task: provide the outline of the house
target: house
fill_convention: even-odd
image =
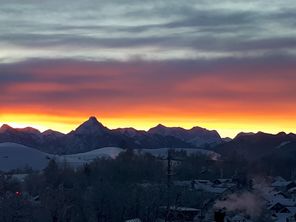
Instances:
[[[236,184],[232,182],[232,179],[217,179],[213,181],[213,187],[227,188],[228,189],[234,190],[236,188]]]
[[[296,207],[284,207],[279,213],[274,216],[276,222],[296,222]]]
[[[227,185],[223,186],[214,186],[214,185],[211,181],[207,180],[191,180],[187,181],[174,181],[174,185],[177,186],[181,187],[198,191],[200,191],[214,194],[219,195],[226,193],[229,189],[229,188]]]
[[[228,183],[232,183],[232,179],[217,179],[213,181],[214,186],[215,185],[219,185]]]
[[[282,204],[283,206],[290,207],[296,206],[296,202],[291,199],[285,198],[278,198],[276,197],[272,199],[269,203],[270,206],[275,204],[278,203]]]
[[[199,219],[201,215],[201,211],[200,209],[184,207],[178,207],[174,206],[170,207],[169,212],[166,206],[164,206],[159,208],[160,213],[157,222],[171,221],[172,222],[199,222]]]
[[[23,182],[24,182],[26,178],[29,174],[6,174],[4,175],[5,179],[15,180],[22,183]]]
[[[273,221],[278,222],[287,222],[290,215],[286,213],[282,213],[280,214],[276,214],[272,217],[273,219]]]
[[[125,220],[125,222],[140,222],[142,221],[138,218],[134,218],[134,219]]]
[[[274,214],[280,213],[286,206],[288,203],[284,204],[286,203],[283,203],[277,202],[273,204],[268,207],[268,211],[269,209],[271,213]],[[290,207],[293,206],[293,205],[289,204],[288,206],[290,205]]]
[[[274,190],[270,190],[263,193],[263,198],[268,202],[272,204],[272,203],[283,200],[285,201],[285,200],[290,196],[285,193],[280,191]]]
[[[277,181],[281,182],[285,182],[286,181],[283,177],[279,176],[275,177],[274,177],[272,181],[273,183]]]
[[[296,207],[285,207],[279,212],[281,213],[285,213],[294,214],[295,216],[296,212]]]
[[[296,187],[296,183],[294,181],[278,180],[274,182],[270,185],[274,188],[280,191],[287,191],[292,188]]]
[[[296,187],[294,187],[288,190],[288,194],[289,194],[292,200],[296,201]]]
[[[211,186],[214,184],[209,180],[195,180],[195,183],[198,184]]]
[[[226,219],[226,222],[252,222],[251,220],[240,214],[236,214],[238,215],[234,215],[233,217],[228,216],[224,219]]]

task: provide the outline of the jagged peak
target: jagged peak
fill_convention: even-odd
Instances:
[[[206,130],[208,129],[204,128],[198,126],[194,126],[189,130]]]
[[[88,118],[88,120],[81,124],[75,131],[77,133],[95,133],[104,131],[108,130],[103,124],[98,121],[96,117],[92,116]]]
[[[17,130],[24,132],[36,134],[40,134],[41,132],[38,130],[32,127],[27,127],[18,129]]]
[[[99,123],[99,122],[95,116],[90,116],[88,120],[86,121],[88,122]]]
[[[10,126],[7,124],[3,124],[0,129],[0,131],[1,133],[9,131],[22,132],[36,134],[40,134],[40,131],[32,127],[18,128],[14,128]]]
[[[286,136],[287,134],[287,133],[282,131],[282,132],[277,133],[276,135],[279,136]]]
[[[92,117],[89,117],[87,121],[84,122],[80,125],[102,125],[95,116],[90,116]]]
[[[160,124],[156,125],[156,126],[149,129],[148,131],[159,130],[185,130],[184,128],[180,127],[172,127],[166,126],[162,124]]]
[[[166,126],[162,124],[159,124],[154,127],[155,128],[169,128],[167,127]]]
[[[125,127],[123,128],[117,128],[113,130],[118,131],[123,131],[121,132],[127,131],[131,131],[135,132],[144,131],[142,130],[138,130],[132,127]]]
[[[253,132],[241,132],[237,134],[234,139],[241,137],[247,136],[251,136],[256,134]]]
[[[66,134],[61,133],[61,132],[49,129],[45,131],[41,134],[46,136],[51,135],[60,135],[61,136]]]
[[[6,132],[8,130],[13,130],[13,128],[7,124],[3,124],[0,128],[0,132]]]

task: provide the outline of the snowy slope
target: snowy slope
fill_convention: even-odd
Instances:
[[[123,149],[115,147],[104,147],[106,148],[102,148],[91,151],[88,152],[75,154],[60,156],[60,160],[62,160],[68,162],[70,165],[75,166],[83,165],[84,163],[88,163],[96,159],[97,158],[110,158],[115,159],[120,153],[124,151]]]
[[[38,151],[38,150],[18,144],[12,143],[0,143],[0,171],[8,171],[13,169],[22,168],[27,166],[32,168],[35,170],[41,170],[47,166],[49,159],[53,158],[62,163],[62,162],[66,161],[71,166],[77,167],[89,163],[97,158],[110,158],[115,159],[121,152],[125,152],[125,150],[120,148],[114,147],[107,147],[98,149],[88,152],[69,155],[57,156]],[[214,159],[218,159],[220,154],[210,151],[201,149],[181,148],[176,148],[175,151],[186,151],[187,154],[200,154],[208,156]],[[163,157],[167,156],[169,148],[162,148],[158,149],[147,149],[135,150],[136,153],[140,154],[149,153],[156,157]]]
[[[49,154],[41,152],[35,149],[24,146],[19,144],[11,143],[0,143],[0,170],[4,171],[8,171],[13,169],[22,168],[28,166],[35,170],[43,169],[47,165],[48,161]]]
[[[105,147],[88,152],[69,155],[65,155],[60,157],[60,160],[68,162],[70,165],[74,166],[78,166],[83,164],[88,163],[96,159],[97,158],[105,157],[106,158],[111,158],[113,159],[117,157],[120,153],[125,151],[126,150],[120,148],[114,147]],[[201,149],[185,148],[176,148],[173,150],[178,151],[185,151],[188,155],[195,154],[199,154],[208,156],[215,160],[219,158],[221,156],[220,155],[212,151],[205,150]],[[156,157],[166,157],[168,152],[169,148],[160,148],[158,149],[143,149],[139,150],[135,149],[135,153],[141,154],[148,153]]]

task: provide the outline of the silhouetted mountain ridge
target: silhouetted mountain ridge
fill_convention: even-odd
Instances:
[[[116,129],[112,130],[107,128],[94,117],[90,117],[90,118],[68,134],[63,134],[59,132],[51,130],[48,130],[42,133],[39,131],[29,127],[22,129],[15,129],[5,124],[0,129],[0,142],[12,142],[21,144],[35,148],[45,152],[61,154],[84,152],[96,149],[103,147],[112,146],[126,148],[152,148],[175,147],[194,148],[197,146],[170,135],[155,135],[145,131],[128,128]]]
[[[190,129],[184,129],[180,127],[167,127],[160,124],[147,131],[139,130],[131,128],[108,129],[94,117],[90,118],[68,134],[64,134],[53,130],[48,130],[41,133],[40,131],[30,127],[19,129],[13,128],[5,123],[0,129],[0,143],[7,142],[17,143],[44,151],[49,153],[60,154],[69,154],[89,151],[103,147],[113,146],[111,147],[152,149],[155,148],[203,148],[210,149],[225,156],[229,156],[235,153],[251,160],[263,157],[273,153],[284,152],[292,152],[294,146],[296,142],[296,135],[291,133],[289,134],[282,132],[275,135],[261,132],[255,133],[240,133],[233,139],[222,139],[217,131],[198,127],[194,127]]]
[[[296,141],[296,135],[292,133],[288,134],[281,132],[277,134],[270,134],[262,132],[256,133],[242,133],[237,136],[232,140],[226,143],[221,144],[213,148],[214,151],[221,154],[225,157],[229,156],[227,157],[238,155],[242,156],[248,160],[257,160],[265,156],[267,156],[273,153],[277,153],[280,148],[281,152],[285,152],[285,149],[282,149],[290,143],[294,144]],[[295,151],[296,150],[296,146],[294,146]]]
[[[180,127],[167,127],[161,124],[160,124],[155,127],[151,128],[148,132],[148,133],[161,135],[164,136],[172,136],[192,144],[196,146],[205,146],[209,145],[209,146],[218,144],[223,142],[222,138],[220,136],[216,130],[208,130],[204,128],[198,127],[194,127],[188,130]]]

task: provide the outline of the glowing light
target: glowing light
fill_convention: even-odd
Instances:
[[[198,126],[213,130],[217,130],[222,137],[232,137],[232,138],[240,132],[255,132],[262,131],[270,133],[277,133],[282,131],[291,132],[295,132],[295,123],[296,119],[286,118],[277,118],[274,116],[265,116],[264,119],[262,115],[242,116],[235,115],[223,116],[216,116],[214,120],[211,114],[208,116],[201,116],[203,117],[191,116],[182,117],[174,116],[150,116],[148,117],[144,115],[137,116],[129,115],[119,117],[115,116],[108,116],[96,115],[99,121],[101,122],[110,129],[126,127],[132,127],[137,129],[146,130],[160,123],[169,127],[178,126],[188,129],[192,128],[194,126]],[[54,115],[34,114],[7,114],[0,116],[0,124],[7,124],[17,128],[23,128],[29,126],[36,128],[42,131],[49,129],[57,130],[64,133],[67,133],[74,129],[83,122],[87,120],[90,115],[85,114],[82,116],[68,116],[62,115],[58,116]]]

